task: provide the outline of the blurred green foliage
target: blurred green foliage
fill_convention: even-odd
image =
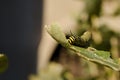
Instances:
[[[50,63],[46,68],[42,69],[38,75],[37,76],[35,75],[31,75],[29,76],[29,80],[74,80],[74,78],[72,74],[64,69],[63,66],[57,63]]]
[[[8,67],[8,60],[7,56],[1,53],[0,56],[0,73],[1,73],[5,72]]]

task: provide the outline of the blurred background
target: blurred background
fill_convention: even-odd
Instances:
[[[120,76],[120,73],[112,70],[103,66],[89,62],[81,58],[76,55],[71,51],[64,48],[60,45],[53,39],[51,37],[46,31],[44,28],[45,25],[50,25],[53,23],[59,23],[63,31],[66,35],[70,35],[70,30],[74,33],[78,35],[80,35],[87,30],[91,30],[93,35],[92,39],[93,39],[91,46],[99,50],[111,51],[111,57],[114,59],[119,57],[120,49],[120,26],[119,28],[120,20],[120,7],[119,5],[120,1],[118,0],[62,0],[19,0],[21,1],[15,0],[10,1],[6,0],[2,0],[0,3],[1,14],[0,15],[0,52],[5,53],[8,57],[9,61],[9,65],[8,69],[5,73],[1,74],[0,75],[0,79],[3,80],[59,80],[119,80]]]

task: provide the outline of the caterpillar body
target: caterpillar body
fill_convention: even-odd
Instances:
[[[91,32],[89,31],[85,31],[87,32],[84,32],[82,36],[77,36],[72,34],[68,39],[67,39],[70,44],[73,45],[81,47],[85,47],[85,48],[89,46],[90,46],[91,38]]]

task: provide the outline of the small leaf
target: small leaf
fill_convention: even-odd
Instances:
[[[117,61],[111,58],[110,57],[110,52],[106,51],[103,51],[97,50],[91,47],[86,48],[88,49],[80,47],[72,45],[69,44],[64,34],[61,30],[59,26],[57,24],[53,24],[55,25],[52,25],[48,27],[47,28],[48,33],[57,41],[59,42],[57,43],[59,43],[65,47],[72,50],[76,52],[76,54],[80,56],[81,57],[85,58],[87,60],[97,63],[104,65],[113,69],[117,71],[120,71],[120,62],[118,59]]]
[[[54,24],[50,26],[45,26],[45,27],[50,35],[58,42],[64,46],[66,46],[64,47],[70,46],[70,45],[67,40],[64,33],[62,32],[60,26],[56,25],[58,24]]]

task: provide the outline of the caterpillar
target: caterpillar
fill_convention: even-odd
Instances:
[[[91,32],[89,31],[85,31],[87,32],[84,32],[82,36],[78,36],[74,35],[71,33],[71,36],[67,39],[70,44],[73,45],[86,48],[86,47],[90,46],[91,36]]]

